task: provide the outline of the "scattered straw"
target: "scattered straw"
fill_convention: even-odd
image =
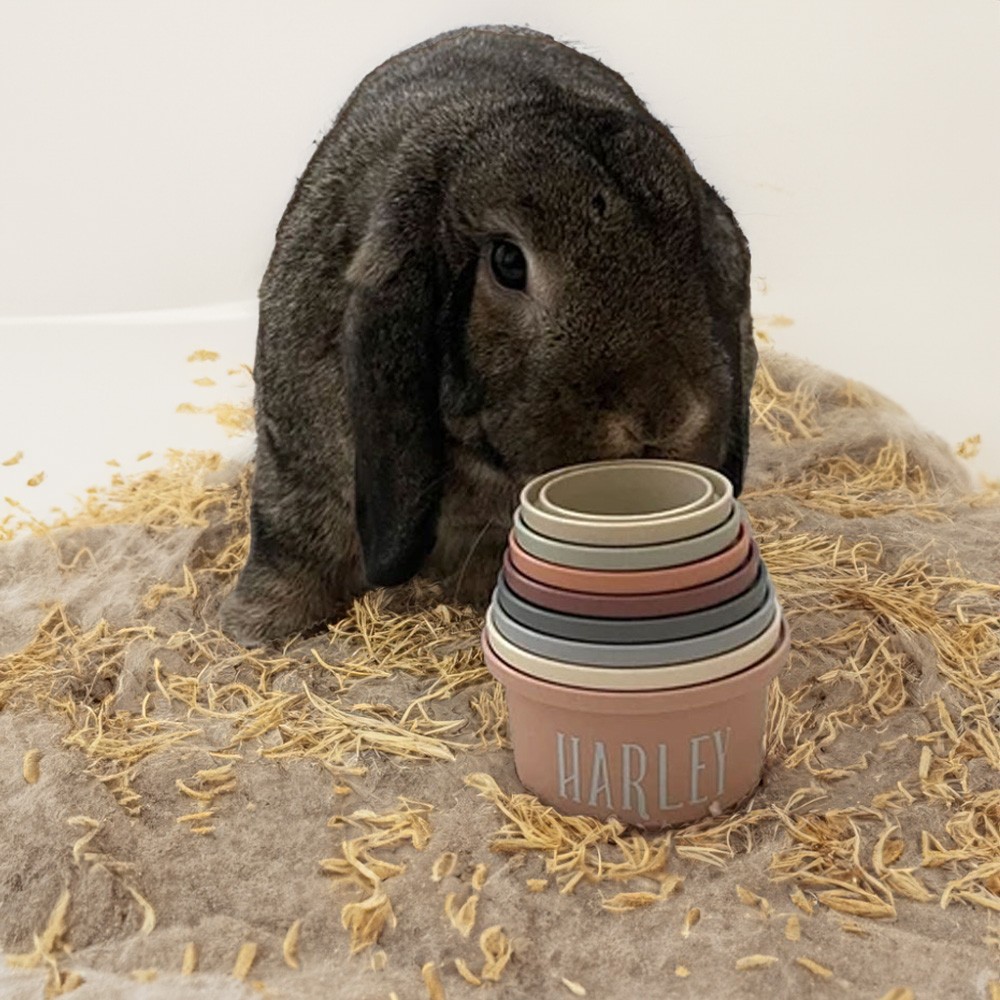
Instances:
[[[745,905],[752,907],[758,910],[765,918],[771,916],[772,908],[768,900],[756,894],[740,885],[736,885],[735,890],[739,901]]]
[[[511,744],[507,735],[507,708],[502,686],[494,681],[481,692],[470,699],[470,705],[480,721],[476,734],[483,748],[511,749]]]
[[[471,883],[474,889],[478,891],[484,887],[488,876],[488,867],[483,863],[478,863],[475,867],[471,879]]]
[[[805,895],[800,888],[796,888],[791,894],[791,899],[792,903],[808,916],[812,915],[814,911],[814,905]]]
[[[479,945],[485,959],[480,975],[483,980],[498,982],[504,969],[512,956],[513,950],[511,943],[499,925],[486,928],[481,934],[479,940]]]
[[[846,920],[839,922],[839,926],[842,931],[859,936],[869,936],[870,932],[865,928],[853,921]]]
[[[759,362],[750,401],[752,421],[768,430],[776,440],[788,441],[794,438],[811,438],[819,436],[821,432],[815,418],[816,405],[805,386],[790,392],[779,387],[767,364]]]
[[[135,886],[134,886],[125,881],[124,886],[126,889],[139,905],[143,913],[143,920],[140,929],[141,934],[147,935],[152,932],[156,925],[156,916],[154,908]]]
[[[428,993],[429,1000],[445,1000],[445,991],[436,965],[432,962],[426,962],[421,969],[421,974]]]
[[[232,972],[233,977],[240,980],[245,980],[255,960],[257,951],[257,945],[252,942],[246,942],[240,947]]]
[[[35,935],[35,950],[29,953],[19,954],[8,954],[6,958],[7,964],[19,968],[34,968],[44,961],[48,961],[55,951],[63,947],[63,937],[66,931],[66,917],[70,901],[70,892],[67,887],[61,894],[50,914],[45,928],[41,935]]]
[[[464,937],[468,938],[475,924],[477,907],[479,896],[475,894],[470,895],[460,906],[456,906],[456,893],[452,892],[446,895],[444,902],[444,911],[453,927]]]
[[[377,887],[362,901],[345,904],[341,913],[342,926],[350,932],[350,953],[355,954],[377,942],[386,926],[395,927],[398,923],[389,898],[381,887]]]
[[[604,822],[585,816],[563,816],[550,807],[543,806],[535,796],[524,793],[506,794],[490,775],[477,772],[467,776],[464,781],[497,807],[508,820],[490,844],[494,852],[514,854],[524,851],[541,851],[547,854],[546,868],[548,872],[564,879],[562,888],[573,887],[582,879],[590,882],[621,881],[641,876],[661,881],[674,878],[665,873],[670,834],[647,837],[639,835],[625,836],[625,827],[615,819]]]
[[[823,979],[829,979],[833,977],[833,971],[806,957],[797,957],[794,961],[818,978]]]
[[[453,872],[457,863],[457,855],[453,852],[444,852],[433,862],[431,877],[432,881],[439,882]]]
[[[84,981],[80,973],[73,971],[67,971],[61,972],[58,970],[55,971],[54,981],[51,981],[47,991],[53,996],[69,993],[78,988]]]
[[[775,956],[759,954],[755,954],[739,958],[735,964],[736,971],[744,971],[767,967],[779,962],[779,958]]]
[[[298,952],[300,931],[302,923],[302,919],[296,919],[290,926],[283,940],[282,952],[285,964],[294,969],[299,969],[300,965]]]
[[[982,438],[980,434],[975,434],[964,439],[956,446],[955,451],[958,456],[962,458],[969,459],[977,456],[981,449]]]
[[[417,850],[425,849],[430,833],[430,825],[427,818],[432,806],[400,797],[397,811],[379,815],[367,810],[356,810],[347,816],[334,816],[328,823],[333,827],[348,825],[368,828],[368,832],[341,843],[341,856],[320,860],[320,866],[338,881],[356,885],[367,894],[361,900],[344,904],[341,915],[342,925],[349,931],[351,955],[372,946],[379,940],[386,926],[396,927],[396,918],[390,900],[383,887],[384,881],[403,872],[406,865],[391,862],[372,852],[409,842]]]
[[[25,781],[30,784],[35,784],[39,780],[40,772],[39,764],[40,756],[40,751],[37,749],[30,749],[25,754],[23,758],[22,769],[22,774]]]
[[[482,980],[472,972],[464,959],[460,957],[456,957],[454,961],[456,969],[465,981],[475,986],[482,986]]]
[[[252,410],[248,407],[230,403],[221,402],[210,406],[201,406],[190,403],[181,403],[176,408],[177,413],[209,414],[214,416],[216,422],[226,433],[227,437],[239,436],[250,432],[255,424]]]
[[[83,827],[88,831],[73,844],[72,851],[72,856],[75,864],[80,865],[84,857],[84,849],[103,827],[101,822],[90,817],[82,816],[76,816],[68,818],[67,823],[71,825]]]
[[[661,897],[657,894],[650,892],[635,891],[618,893],[614,897],[602,901],[602,907],[610,912],[617,913],[622,913],[648,906],[655,902]]]

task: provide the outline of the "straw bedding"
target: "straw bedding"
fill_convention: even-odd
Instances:
[[[0,934],[0,996],[385,998],[536,997],[710,997],[991,998],[1000,995],[1000,489],[974,487],[960,459],[885,397],[787,355],[761,350],[745,505],[794,635],[791,661],[772,687],[766,780],[738,811],[652,836],[543,808],[516,781],[506,736],[503,694],[485,671],[477,645],[480,618],[425,581],[364,597],[344,621],[282,647],[243,651],[217,630],[217,608],[247,554],[248,471],[208,454],[170,454],[164,468],[90,493],[78,512],[44,526],[13,506],[0,527]]]

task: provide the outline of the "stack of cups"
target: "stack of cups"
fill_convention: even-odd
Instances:
[[[482,640],[487,666],[505,688],[516,772],[525,787],[564,813],[584,814],[652,829],[718,814],[750,794],[761,778],[769,683],[788,660],[789,631],[743,509],[725,476],[705,466],[666,460],[622,460],[561,468],[532,480],[522,491],[501,573],[487,616]]]

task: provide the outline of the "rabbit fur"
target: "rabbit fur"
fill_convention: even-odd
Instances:
[[[739,496],[747,460],[749,395],[758,358],[750,324],[749,247],[732,213],[696,169],[667,127],[653,117],[622,77],[589,56],[532,29],[492,26],[449,31],[390,58],[361,81],[314,152],[284,213],[260,289],[255,368],[256,455],[252,478],[249,558],[219,612],[222,629],[245,646],[279,640],[334,620],[366,588],[400,584],[419,573],[441,582],[448,600],[485,607],[496,578],[519,490],[530,477],[555,467],[598,459],[654,456],[702,463],[725,472]],[[503,285],[491,263],[498,240],[519,247],[527,270],[523,289]]]

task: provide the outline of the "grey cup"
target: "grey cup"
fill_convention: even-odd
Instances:
[[[523,599],[510,589],[501,572],[494,593],[494,600],[508,617],[525,628],[558,638],[605,644],[656,643],[708,634],[734,625],[760,608],[769,597],[769,577],[765,566],[761,562],[756,580],[746,591],[724,603],[670,616],[628,619],[573,615],[541,607]]]
[[[583,569],[628,571],[661,569],[705,560],[727,548],[735,541],[741,530],[750,531],[750,522],[744,515],[742,506],[738,501],[733,503],[728,517],[714,528],[695,536],[657,544],[626,546],[586,545],[549,538],[534,531],[524,522],[520,507],[513,516],[513,529],[516,540],[525,551],[536,557],[558,565]]]
[[[627,642],[620,639],[600,642],[571,639],[540,632],[523,625],[511,617],[498,601],[490,605],[493,624],[499,634],[510,643],[531,654],[567,664],[621,668],[643,668],[690,662],[719,656],[748,644],[765,632],[780,611],[773,586],[769,580],[765,586],[765,597],[755,610],[737,622],[711,632],[683,637],[644,642]]]
[[[749,397],[757,359],[749,315],[749,248],[733,216],[665,126],[654,118],[619,74],[541,32],[500,26],[451,31],[394,56],[362,80],[315,151],[283,215],[261,289],[255,368],[256,457],[252,485],[249,556],[219,615],[223,629],[245,645],[284,637],[340,615],[351,598],[370,587],[400,584],[419,572],[443,582],[447,599],[486,607],[519,491],[530,478],[550,468],[600,459],[653,456],[696,462],[724,471],[739,496],[747,457]]]

